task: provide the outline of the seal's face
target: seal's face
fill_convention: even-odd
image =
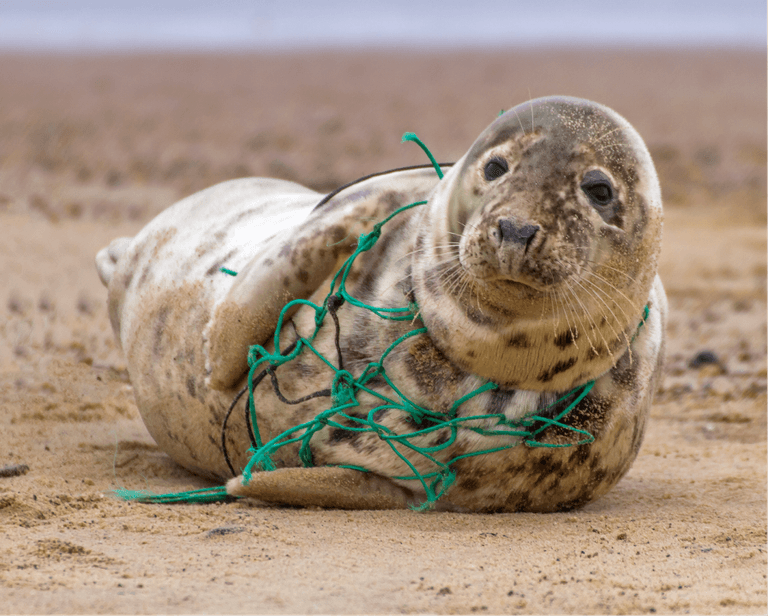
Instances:
[[[551,364],[571,365],[572,379],[608,368],[627,345],[638,323],[654,277],[661,236],[661,200],[655,171],[642,140],[625,120],[607,108],[579,99],[555,97],[531,101],[506,112],[487,128],[449,174],[435,194],[436,201],[445,204],[446,224],[435,224],[424,243],[433,249],[438,266],[423,276],[427,293],[440,286],[461,308],[477,334],[477,327],[489,330],[479,337],[487,342],[495,362],[509,362],[515,352],[500,347],[536,347],[534,362],[542,374],[552,374],[541,355],[549,354]],[[480,367],[480,373],[498,380],[503,369]],[[583,360],[598,360],[591,371],[574,369]],[[504,382],[520,384],[510,371]],[[468,369],[478,369],[477,362],[465,363]],[[563,386],[570,378],[553,379]]]
[[[463,161],[460,187],[456,199],[456,224],[462,228],[458,254],[463,269],[484,286],[503,288],[511,282],[542,292],[563,288],[590,274],[593,265],[607,257],[612,250],[632,251],[636,243],[637,222],[646,217],[648,205],[636,191],[638,162],[626,128],[594,106],[557,99],[527,103],[506,113],[479,138]]]

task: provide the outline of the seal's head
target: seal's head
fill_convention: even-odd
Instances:
[[[550,97],[527,102],[499,116],[439,183],[424,213],[413,262],[414,288],[423,319],[438,347],[457,365],[507,387],[538,390],[564,390],[606,372],[626,350],[639,323],[657,268],[662,226],[660,187],[653,165],[642,139],[624,118],[604,106],[576,98]]]

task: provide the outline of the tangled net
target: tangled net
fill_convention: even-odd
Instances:
[[[587,444],[595,441],[591,433],[564,423],[568,415],[593,388],[595,381],[578,386],[547,406],[523,417],[511,420],[502,413],[459,416],[458,411],[465,402],[482,393],[499,388],[497,384],[489,381],[453,402],[448,412],[436,412],[418,405],[404,395],[387,374],[383,362],[395,348],[409,338],[427,334],[427,327],[415,328],[393,341],[376,361],[370,362],[357,377],[344,368],[337,311],[345,304],[371,312],[380,318],[397,321],[417,320],[418,307],[412,299],[407,306],[396,308],[379,307],[363,303],[348,292],[346,282],[356,258],[373,247],[381,236],[383,227],[400,213],[428,202],[418,201],[399,208],[359,238],[356,249],[334,276],[328,295],[320,306],[306,299],[297,299],[287,303],[281,311],[275,329],[273,354],[260,345],[251,346],[248,355],[248,384],[233,400],[222,425],[222,446],[227,463],[233,475],[237,475],[230,461],[225,440],[227,421],[241,397],[249,392],[245,415],[251,446],[247,452],[252,455],[242,473],[244,485],[251,480],[253,471],[275,471],[273,455],[288,444],[299,443],[299,459],[305,467],[313,466],[310,444],[314,435],[327,427],[359,433],[374,433],[410,469],[411,474],[390,477],[397,480],[419,481],[427,498],[416,510],[428,509],[445,494],[455,480],[454,463],[464,458],[488,454],[518,446],[560,448]],[[277,398],[286,404],[296,405],[314,398],[330,397],[330,405],[311,420],[290,428],[265,443],[261,440],[254,402],[254,390],[268,374]],[[330,387],[290,401],[281,393],[275,369],[306,352],[314,353],[331,371]],[[158,495],[145,491],[115,490],[122,499],[158,503],[219,501],[228,497],[224,486],[173,494]],[[281,332],[289,310],[305,305],[315,311],[315,329],[309,337],[300,337],[281,351]],[[434,455],[454,445],[460,430],[470,430],[480,435],[508,438],[505,444],[458,455],[446,461],[440,460]],[[404,433],[397,433],[376,420],[377,411],[393,409],[410,415],[411,425],[428,427]],[[333,363],[312,345],[329,314],[334,323],[337,364]],[[578,439],[567,443],[544,443],[539,440],[552,425],[573,432]],[[347,412],[360,405],[356,397],[362,391],[381,401],[364,418]],[[449,437],[438,445],[420,447],[416,441],[433,432],[447,429]],[[412,133],[406,133],[402,141],[414,141],[425,151],[441,179],[442,170],[424,144]],[[425,473],[420,472],[408,456],[423,456],[435,470]],[[387,395],[366,386],[372,379],[383,380],[391,393]],[[565,409],[549,418],[547,411],[567,402]],[[370,472],[364,467],[343,465],[341,467]],[[640,325],[641,328],[649,314],[646,306]],[[238,275],[233,271],[221,268],[227,275]],[[478,427],[478,421],[493,427]]]

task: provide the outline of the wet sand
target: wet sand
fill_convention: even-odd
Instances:
[[[723,613],[766,613],[766,54],[717,50],[640,52],[530,51],[455,54],[395,53],[93,57],[0,56],[0,432],[0,613]],[[295,180],[324,191],[372,172],[426,161],[417,146],[399,143],[403,131],[416,131],[441,161],[456,160],[500,110],[548,93],[582,96],[611,106],[631,121],[646,140],[659,170],[667,215],[661,271],[670,301],[667,368],[643,446],[634,467],[611,493],[580,510],[554,514],[477,515],[401,512],[348,512],[260,507],[246,501],[214,505],[145,505],[119,502],[108,495],[116,487],[167,492],[210,485],[177,466],[156,447],[141,422],[106,313],[106,295],[93,266],[94,254],[115,237],[134,234],[156,213],[187,194],[232,177],[264,175]],[[713,351],[720,363],[690,367],[699,352]]]

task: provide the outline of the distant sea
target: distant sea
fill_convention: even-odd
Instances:
[[[481,48],[507,46],[533,46],[568,45],[598,47],[623,46],[693,46],[766,47],[766,0],[551,0],[547,1],[461,0],[252,0],[0,0],[0,49],[65,51],[186,50],[285,50],[307,48],[424,47],[429,48]]]

